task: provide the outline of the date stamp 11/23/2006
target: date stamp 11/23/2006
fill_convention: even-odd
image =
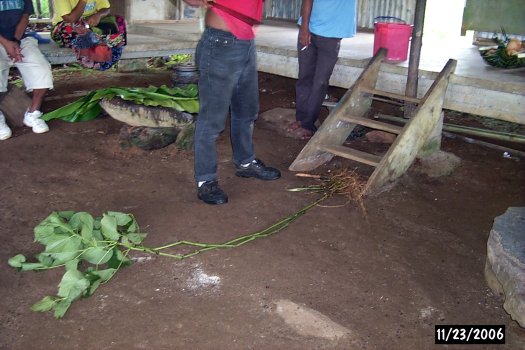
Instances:
[[[505,344],[505,325],[435,325],[435,344]]]

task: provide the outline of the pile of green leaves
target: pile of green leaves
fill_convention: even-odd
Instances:
[[[190,54],[175,54],[169,56],[169,60],[166,63],[167,66],[171,66],[188,63],[192,58],[192,55]]]
[[[32,310],[43,312],[53,310],[55,318],[61,318],[66,312],[72,303],[79,298],[91,296],[101,284],[110,280],[120,267],[131,264],[131,260],[127,256],[132,247],[140,244],[147,234],[139,232],[138,224],[132,215],[115,212],[108,212],[98,219],[85,212],[62,211],[53,213],[34,228],[35,241],[45,246],[45,250],[36,255],[36,262],[27,262],[25,256],[20,254],[9,259],[8,264],[22,271],[41,271],[65,266],[66,271],[59,284],[58,294],[54,296],[47,296],[32,306]]]
[[[485,50],[480,50],[480,54],[486,63],[487,62],[489,65],[505,69],[525,67],[525,58],[521,58],[516,55],[509,55],[506,50],[506,44],[502,41],[498,39],[498,44],[497,48],[493,48]]]
[[[199,109],[198,90],[197,86],[193,84],[186,85],[188,86],[170,88],[164,85],[160,87],[151,86],[147,88],[125,88],[119,87],[100,89],[92,91],[85,96],[69,104],[58,109],[43,115],[42,119],[48,121],[54,119],[59,119],[70,122],[87,121],[95,119],[101,113],[101,107],[98,103],[103,99],[110,99],[116,97],[139,104],[147,106],[160,106],[168,108],[173,108],[178,111],[185,111],[189,113],[198,113]]]
[[[521,58],[516,55],[509,55],[507,52],[507,46],[509,43],[510,39],[504,29],[505,28],[501,28],[502,34],[502,38],[494,37],[493,40],[497,43],[497,47],[492,48],[480,48],[479,52],[484,61],[490,65],[493,66],[506,69],[525,67],[525,58]]]

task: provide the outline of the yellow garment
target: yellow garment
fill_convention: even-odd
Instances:
[[[80,0],[53,0],[53,10],[54,14],[52,22],[54,26],[55,25],[63,20],[62,16],[70,14]],[[110,8],[110,4],[108,0],[87,0],[85,9],[82,18],[88,17],[105,8]]]

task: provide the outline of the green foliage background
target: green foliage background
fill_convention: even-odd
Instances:
[[[49,2],[48,0],[32,0],[35,11],[35,15],[39,16],[39,18],[50,18],[50,13],[51,13],[50,9]],[[38,13],[38,2],[40,5],[40,13]]]

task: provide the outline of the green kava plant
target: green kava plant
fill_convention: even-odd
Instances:
[[[131,251],[138,251],[180,260],[211,250],[238,247],[254,240],[272,235],[284,229],[308,211],[335,194],[344,194],[351,200],[361,203],[362,190],[358,181],[354,175],[350,176],[341,173],[325,180],[319,185],[290,189],[295,192],[304,191],[320,193],[320,197],[289,216],[262,230],[235,238],[223,243],[202,243],[182,240],[155,248],[145,247],[142,243],[147,233],[140,232],[139,225],[132,214],[109,211],[96,218],[86,212],[61,211],[52,213],[34,228],[35,241],[45,246],[44,251],[36,255],[36,262],[28,262],[24,255],[19,254],[9,259],[8,264],[21,271],[40,271],[64,267],[66,271],[58,286],[57,296],[46,296],[31,307],[32,310],[42,312],[53,311],[56,318],[62,318],[74,301],[91,296],[101,284],[108,282],[120,268],[132,264],[131,260],[128,256]],[[178,254],[166,253],[167,249],[185,248],[187,252]]]
[[[213,244],[185,241],[179,241],[159,247],[151,248],[141,245],[146,233],[139,232],[139,227],[133,215],[109,211],[100,218],[93,218],[89,213],[68,211],[54,212],[34,228],[35,241],[45,246],[44,251],[36,255],[36,262],[28,262],[24,255],[19,254],[9,259],[8,264],[22,271],[40,271],[63,267],[66,271],[59,284],[57,296],[47,296],[32,306],[31,310],[40,312],[53,311],[56,318],[62,318],[74,301],[91,296],[101,284],[108,282],[120,268],[133,262],[127,257],[131,251],[139,251],[180,260],[214,249],[234,248],[254,240],[276,233],[285,228],[307,211],[326,198],[326,196],[306,206],[290,216],[263,230],[236,238],[221,244]],[[183,254],[167,254],[164,250],[183,246],[191,247],[190,251]]]

